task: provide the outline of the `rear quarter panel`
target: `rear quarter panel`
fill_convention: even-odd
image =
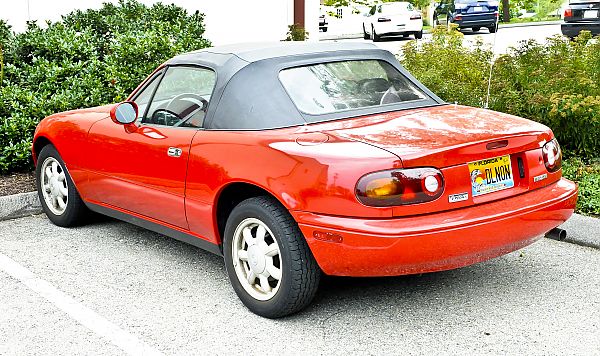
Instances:
[[[220,192],[231,183],[242,182],[253,184],[271,193],[290,211],[306,211],[334,215],[372,217],[390,217],[393,209],[366,207],[359,203],[353,190],[360,176],[372,171],[401,167],[401,161],[395,156],[385,151],[363,143],[347,141],[321,134],[328,142],[298,144],[296,140],[306,135],[301,128],[265,131],[203,131],[196,134],[191,147],[186,188],[186,208],[190,228],[193,232],[219,243],[215,212]],[[210,226],[207,221],[213,222]]]

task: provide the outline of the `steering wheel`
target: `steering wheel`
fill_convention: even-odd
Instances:
[[[204,111],[206,113],[208,106],[208,101],[199,95],[191,93],[182,93],[172,98],[166,106],[167,111],[180,114],[176,115],[180,120],[172,126],[178,127],[184,124],[191,119],[194,115],[200,111]]]

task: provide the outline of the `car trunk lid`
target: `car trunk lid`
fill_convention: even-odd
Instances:
[[[394,207],[394,216],[409,215],[452,209],[483,203],[522,193],[545,185],[559,178],[556,174],[548,174],[541,158],[541,147],[552,138],[550,130],[543,125],[521,118],[488,110],[452,105],[433,107],[381,114],[319,125],[322,131],[341,138],[362,142],[388,151],[401,158],[403,168],[434,167],[442,171],[445,181],[445,192],[438,200],[428,203]]]

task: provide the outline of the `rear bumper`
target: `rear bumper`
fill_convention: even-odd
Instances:
[[[595,36],[600,34],[600,21],[598,22],[584,22],[562,23],[561,26],[561,31],[563,35],[567,36],[572,38],[577,36],[581,31],[586,30],[591,32]]]
[[[377,35],[384,36],[396,35],[409,34],[422,31],[423,26],[421,20],[411,20],[404,24],[398,25],[392,22],[386,23],[378,23],[374,24],[375,32],[376,30]]]
[[[496,22],[496,18],[493,14],[489,16],[478,16],[477,19],[470,19],[469,16],[463,16],[462,20],[454,21],[452,22],[460,28],[483,27],[490,27],[495,26]]]
[[[577,186],[565,178],[552,185],[514,197],[466,208],[419,216],[385,219],[363,219],[327,216],[304,212],[292,212],[320,267],[326,274],[346,276],[388,276],[423,273],[452,269],[487,260],[517,250],[534,242],[543,234],[567,220],[573,213],[577,199]],[[338,238],[337,242],[324,241],[322,237],[327,233]]]

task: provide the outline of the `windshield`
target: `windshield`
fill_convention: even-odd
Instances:
[[[385,61],[379,60],[358,60],[327,63],[285,69],[280,72],[280,80],[294,103],[300,111],[312,115],[317,115],[337,112],[352,109],[381,106],[411,101],[425,100],[427,96],[415,86],[394,67]]]

